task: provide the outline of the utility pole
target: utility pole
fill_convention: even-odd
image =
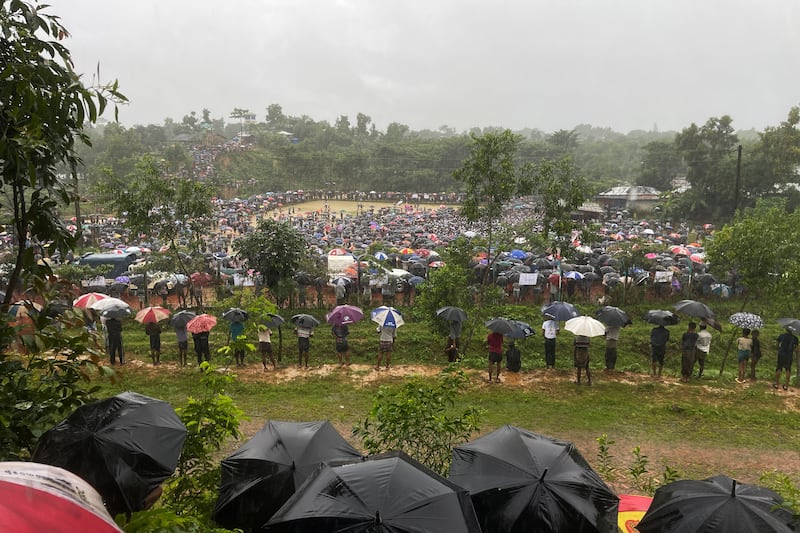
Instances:
[[[740,144],[737,148],[737,161],[736,174],[735,185],[734,208],[734,215],[738,211],[740,194],[741,174],[742,145]]]

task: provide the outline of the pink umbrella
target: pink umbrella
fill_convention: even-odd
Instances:
[[[95,303],[99,301],[104,299],[109,298],[109,296],[101,293],[94,292],[90,292],[82,295],[73,301],[73,307],[85,309],[91,307]]]

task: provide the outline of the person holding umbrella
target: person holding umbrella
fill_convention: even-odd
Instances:
[[[245,366],[245,351],[235,342],[244,336],[244,332],[245,326],[243,322],[237,321],[231,321],[229,325],[229,343],[234,343],[234,354],[236,365],[239,367]]]
[[[493,368],[496,370],[495,375],[494,382],[500,383],[500,369],[503,353],[503,336],[501,333],[490,331],[487,337],[488,355],[488,382],[492,382]]]
[[[266,325],[262,324],[258,326],[258,332],[259,350],[264,371],[268,370],[267,369],[266,361],[268,356],[273,368],[273,370],[278,368],[274,357],[271,344],[271,336],[272,330]]]
[[[740,384],[745,382],[745,377],[748,360],[749,360],[752,347],[752,338],[750,338],[750,334],[751,330],[748,328],[743,328],[742,332],[742,336],[737,339],[737,352],[738,372],[738,376],[735,381]]]
[[[779,387],[781,369],[785,371],[785,378],[783,390],[788,390],[788,387],[790,378],[792,361],[798,346],[798,338],[789,328],[777,338],[778,345],[777,364],[775,375],[775,380],[772,386],[775,390]]]
[[[548,317],[542,324],[542,330],[544,341],[545,361],[547,369],[554,369],[556,357],[556,338],[560,330],[558,321]]]
[[[380,366],[385,356],[385,369],[389,371],[394,343],[396,339],[397,329],[395,326],[390,326],[385,324],[377,326],[377,331],[379,334],[379,351],[376,363],[375,370],[380,370]]]
[[[699,368],[697,378],[701,378],[703,374],[705,365],[705,361],[709,353],[712,339],[712,334],[707,329],[707,324],[704,320],[699,327],[698,336],[695,347],[695,358],[698,363]]]
[[[350,365],[350,358],[347,337],[349,333],[349,328],[347,324],[335,324],[330,328],[335,339],[335,348],[338,358],[339,366]]]
[[[681,361],[681,382],[688,382],[691,377],[695,358],[696,347],[699,335],[696,331],[696,322],[689,322],[687,326],[687,331],[682,335],[681,342],[681,350],[682,354]]]
[[[149,336],[150,354],[154,366],[160,365],[161,337],[160,339],[161,329],[159,322],[149,322],[145,324],[145,333]]]
[[[108,351],[111,365],[116,364],[116,357],[118,357],[120,365],[125,365],[122,337],[122,323],[118,318],[110,317],[105,320],[105,326],[107,337],[108,347]]]
[[[652,328],[650,333],[651,355],[651,378],[661,377],[666,353],[666,347],[670,337],[670,332],[663,324],[659,324]]]
[[[303,367],[308,368],[308,362],[310,347],[310,337],[313,336],[313,330],[311,327],[307,327],[303,325],[298,325],[295,329],[295,333],[298,339],[298,367]]]

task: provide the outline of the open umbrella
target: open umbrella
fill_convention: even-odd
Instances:
[[[151,307],[146,307],[137,312],[134,318],[137,322],[144,324],[149,323],[156,323],[162,320],[169,318],[170,314],[169,310],[159,306],[149,306]]]
[[[95,302],[89,306],[89,308],[98,312],[103,316],[109,318],[124,318],[130,316],[132,313],[130,306],[123,300],[113,297],[109,297]]]
[[[353,324],[359,321],[363,318],[363,311],[359,308],[355,306],[345,304],[334,307],[330,312],[326,314],[326,322],[333,325],[346,325]]]
[[[594,318],[587,316],[579,316],[566,321],[565,326],[565,330],[569,331],[577,335],[592,337],[601,336],[605,334],[606,328],[602,322]]]
[[[656,490],[652,504],[636,528],[642,533],[701,532],[749,533],[794,532],[792,513],[781,506],[782,498],[771,490],[756,485],[740,484],[728,477],[721,475],[703,480],[681,480],[670,483]]]
[[[222,318],[231,322],[244,322],[248,320],[248,312],[242,309],[237,307],[227,309],[222,315]]]
[[[176,328],[186,328],[188,322],[197,316],[195,312],[187,310],[182,310],[172,315],[170,319],[170,325]]]
[[[202,314],[193,318],[186,323],[186,329],[191,333],[201,333],[210,331],[217,323],[217,318],[212,315],[206,314]]]
[[[645,496],[625,494],[619,494],[618,525],[620,533],[637,533],[636,527],[646,512],[652,502],[652,498]]]
[[[82,295],[75,299],[72,303],[73,307],[85,309],[86,308],[90,308],[92,304],[100,300],[105,299],[110,297],[105,294],[95,292],[91,292]]]
[[[648,310],[643,317],[644,321],[653,324],[663,326],[679,324],[680,318],[670,311],[666,310]]]
[[[266,318],[262,323],[266,326],[271,328],[274,327],[278,327],[285,323],[285,320],[279,315],[272,313],[267,313]]]
[[[533,335],[533,329],[526,323],[517,320],[504,317],[496,317],[488,320],[484,323],[485,327],[491,331],[510,338],[524,338]]]
[[[229,529],[258,530],[286,502],[321,463],[341,463],[361,461],[361,454],[346,441],[328,421],[297,422],[268,421],[261,430],[237,450],[222,461],[219,495],[212,516],[215,521]]]
[[[673,305],[673,307],[677,312],[685,314],[691,317],[702,318],[713,318],[715,313],[704,303],[694,300],[686,299],[688,300],[682,300]]]
[[[481,533],[474,509],[465,490],[430,470],[401,452],[394,452],[359,463],[319,469],[273,517],[264,527],[264,531],[275,532],[380,533]]]
[[[735,326],[740,328],[757,329],[763,328],[764,324],[762,318],[758,315],[747,312],[739,312],[729,316],[729,322]]]
[[[470,492],[483,533],[511,533],[537,531],[614,532],[617,524],[618,499],[578,451],[572,443],[537,434],[524,429],[507,425],[489,434],[454,448],[449,479]]]
[[[308,314],[296,314],[291,317],[291,322],[296,325],[300,327],[307,328],[312,328],[320,325],[320,321],[313,316]]]
[[[580,316],[580,312],[571,304],[563,301],[557,301],[544,305],[541,310],[542,314],[546,317],[558,321],[566,321],[575,317]]]
[[[776,320],[780,326],[786,329],[795,334],[800,334],[800,320],[793,318],[780,318]]]
[[[402,314],[398,310],[393,307],[386,306],[382,306],[375,309],[371,312],[371,320],[383,327],[393,327],[397,328],[405,324]]]
[[[32,456],[33,461],[62,467],[82,477],[100,493],[112,515],[124,512],[133,512],[143,509],[145,497],[158,487],[174,472],[186,435],[186,429],[169,403],[131,392],[126,392],[116,396],[81,406],[52,429],[42,435]]]
[[[2,462],[0,466],[0,531],[20,533],[30,533],[66,531],[78,531],[88,533],[117,533],[121,532],[104,506],[100,494],[88,483],[77,475],[59,467],[30,462]]]
[[[437,310],[436,313],[437,316],[449,321],[456,322],[463,322],[467,320],[467,314],[464,310],[459,307],[451,306],[446,306]]]
[[[37,314],[42,311],[43,308],[41,304],[27,300],[21,300],[12,304],[9,308],[9,314],[16,319],[20,319]]]
[[[632,323],[632,322],[627,312],[617,307],[611,306],[604,306],[594,312],[594,317],[609,327],[624,327]]]

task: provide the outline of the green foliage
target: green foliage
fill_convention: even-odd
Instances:
[[[547,235],[551,230],[560,235],[568,234],[573,225],[569,214],[575,209],[581,205],[589,196],[588,184],[568,157],[556,161],[546,160],[541,161],[533,168],[529,192],[538,195],[540,199],[540,209],[543,235]]]
[[[82,280],[88,280],[100,276],[104,276],[114,268],[110,265],[100,265],[96,266],[73,264],[62,264],[54,267],[53,271],[62,279],[76,285],[80,285]]]
[[[272,290],[282,281],[292,277],[306,257],[307,251],[305,240],[301,234],[289,224],[267,218],[259,221],[257,228],[252,232],[234,241],[233,248],[239,255],[247,261],[248,266],[260,274],[266,286]]]
[[[446,306],[455,306],[464,309],[468,314],[473,305],[471,295],[468,290],[470,273],[460,265],[449,263],[438,269],[432,269],[427,280],[423,284],[419,293],[415,298],[413,310],[413,314],[416,319],[425,321],[430,325],[434,327],[441,333],[447,333],[447,322],[437,318],[435,312],[440,308]]]
[[[766,472],[761,475],[760,482],[765,486],[777,492],[784,500],[784,506],[794,515],[795,519],[800,520],[800,485],[787,474],[778,472]]]
[[[440,474],[446,475],[449,469],[453,447],[467,441],[473,433],[479,429],[478,424],[483,410],[471,405],[459,411],[455,410],[456,401],[468,385],[468,378],[463,371],[448,367],[437,378],[435,383],[431,384],[415,377],[408,378],[401,387],[382,386],[374,396],[372,407],[366,419],[353,426],[353,433],[361,439],[367,451],[372,454],[396,450],[401,450]]]
[[[637,445],[632,451],[634,459],[628,470],[629,474],[633,481],[635,487],[646,494],[651,495],[655,492],[655,482],[649,474],[648,466],[649,464],[649,458],[641,450],[640,446]]]
[[[597,468],[598,472],[605,480],[614,481],[616,474],[616,469],[613,463],[613,455],[611,455],[610,448],[616,443],[605,432],[601,436],[596,438],[598,445],[598,464]]]
[[[181,516],[166,508],[160,507],[138,512],[132,514],[127,522],[124,515],[118,515],[116,520],[119,527],[127,533],[223,533],[233,531],[222,528],[213,527],[196,516]]]
[[[227,438],[240,439],[239,423],[244,417],[244,413],[225,392],[225,387],[235,382],[235,376],[219,372],[207,362],[203,362],[200,368],[202,373],[200,381],[205,393],[201,398],[190,397],[185,407],[175,409],[188,430],[187,438],[174,476],[167,481],[163,498],[163,503],[179,515],[190,514],[208,517],[213,509],[220,478],[219,461],[215,455],[221,448]]]

